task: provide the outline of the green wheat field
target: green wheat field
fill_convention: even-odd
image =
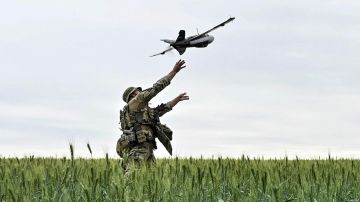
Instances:
[[[121,165],[122,161],[118,159],[110,159],[107,154],[105,158],[99,159],[65,158],[36,158],[32,156],[23,158],[0,158],[0,201],[360,201],[360,164],[358,160],[335,159],[330,157],[324,160],[288,160],[287,158],[275,160],[250,159],[244,156],[238,159],[224,158],[203,159],[186,158],[158,159],[155,165],[150,166],[144,165],[139,168],[133,168],[129,175],[125,177]]]

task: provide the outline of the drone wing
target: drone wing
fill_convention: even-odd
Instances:
[[[207,34],[211,32],[220,27],[225,26],[225,24],[226,24],[234,20],[236,18],[234,17],[230,17],[229,19],[216,26],[209,30],[205,32],[200,34],[201,35],[194,36],[196,37],[189,39],[191,40],[195,40],[202,37]]]
[[[159,55],[163,55],[167,52],[171,51],[173,48],[174,47],[171,47],[169,48],[164,51],[150,56],[151,57],[158,56]]]

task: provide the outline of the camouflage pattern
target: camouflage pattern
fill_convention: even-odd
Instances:
[[[132,147],[128,154],[128,158],[130,158],[134,160],[134,161],[138,163],[142,161],[151,162],[155,161],[155,157],[153,153],[153,144],[149,142],[145,142],[141,143]]]
[[[154,162],[155,158],[152,151],[157,148],[156,146],[155,137],[165,136],[159,139],[171,154],[172,150],[170,140],[163,132],[161,124],[158,118],[171,110],[172,108],[166,104],[162,104],[153,109],[148,106],[149,101],[167,86],[170,84],[170,80],[165,76],[153,84],[152,88],[146,89],[138,94],[132,99],[128,103],[120,113],[120,122],[123,133],[117,144],[117,153],[124,158],[124,167],[126,171],[128,169],[128,165],[131,161],[137,165],[142,161],[149,162]],[[123,95],[126,97],[132,93],[136,88],[128,88]]]
[[[163,116],[164,114],[172,110],[172,108],[167,104],[160,104],[162,105],[158,105],[155,109],[154,107],[154,112],[155,110],[157,114],[158,112],[159,117]]]
[[[153,83],[153,87],[145,90],[140,93],[134,98],[128,102],[129,107],[130,111],[138,111],[142,109],[146,106],[147,106],[149,101],[165,88],[167,86],[170,84],[170,80],[166,76],[158,80],[154,85]]]
[[[138,144],[133,147],[128,151],[126,152],[126,156],[124,156],[123,167],[124,171],[125,169],[125,174],[128,174],[130,165],[133,164],[133,166],[138,167],[142,164],[147,164],[155,163],[155,157],[153,153],[154,147],[153,149],[153,144],[149,142],[144,142],[139,144]]]

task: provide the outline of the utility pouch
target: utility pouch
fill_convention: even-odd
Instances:
[[[126,134],[126,135],[130,144],[136,143],[136,136],[135,132],[132,131]]]
[[[137,132],[136,130],[136,135],[138,143],[141,143],[147,141],[153,141],[155,138],[153,134],[150,130],[138,130]]]
[[[124,134],[123,133],[119,139],[118,139],[116,147],[116,151],[120,157],[123,157],[123,153],[126,148],[128,148],[130,143],[127,136]]]
[[[146,133],[148,131],[141,130],[139,131],[137,131],[136,134],[138,142],[139,143],[145,142],[147,138]]]
[[[135,115],[135,121],[138,123],[142,123],[143,121],[143,112],[136,112]]]
[[[147,131],[146,137],[147,135],[147,140],[154,141],[152,140],[156,140],[155,139],[153,132],[149,131]]]
[[[159,115],[158,111],[154,109],[150,109],[149,112],[149,117],[152,121],[153,120],[154,123],[156,123],[160,122]]]

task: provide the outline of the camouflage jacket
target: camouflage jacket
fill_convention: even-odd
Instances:
[[[129,102],[120,113],[120,122],[123,133],[121,137],[118,142],[117,150],[120,156],[124,149],[130,149],[136,144],[148,141],[153,143],[156,149],[156,145],[155,138],[157,137],[162,144],[163,144],[170,154],[172,153],[172,147],[170,142],[172,138],[172,131],[165,125],[161,124],[159,118],[160,117],[172,109],[168,104],[162,104],[153,109],[148,106],[149,101],[170,84],[170,80],[165,76],[159,80],[150,88],[143,91],[133,98]]]

